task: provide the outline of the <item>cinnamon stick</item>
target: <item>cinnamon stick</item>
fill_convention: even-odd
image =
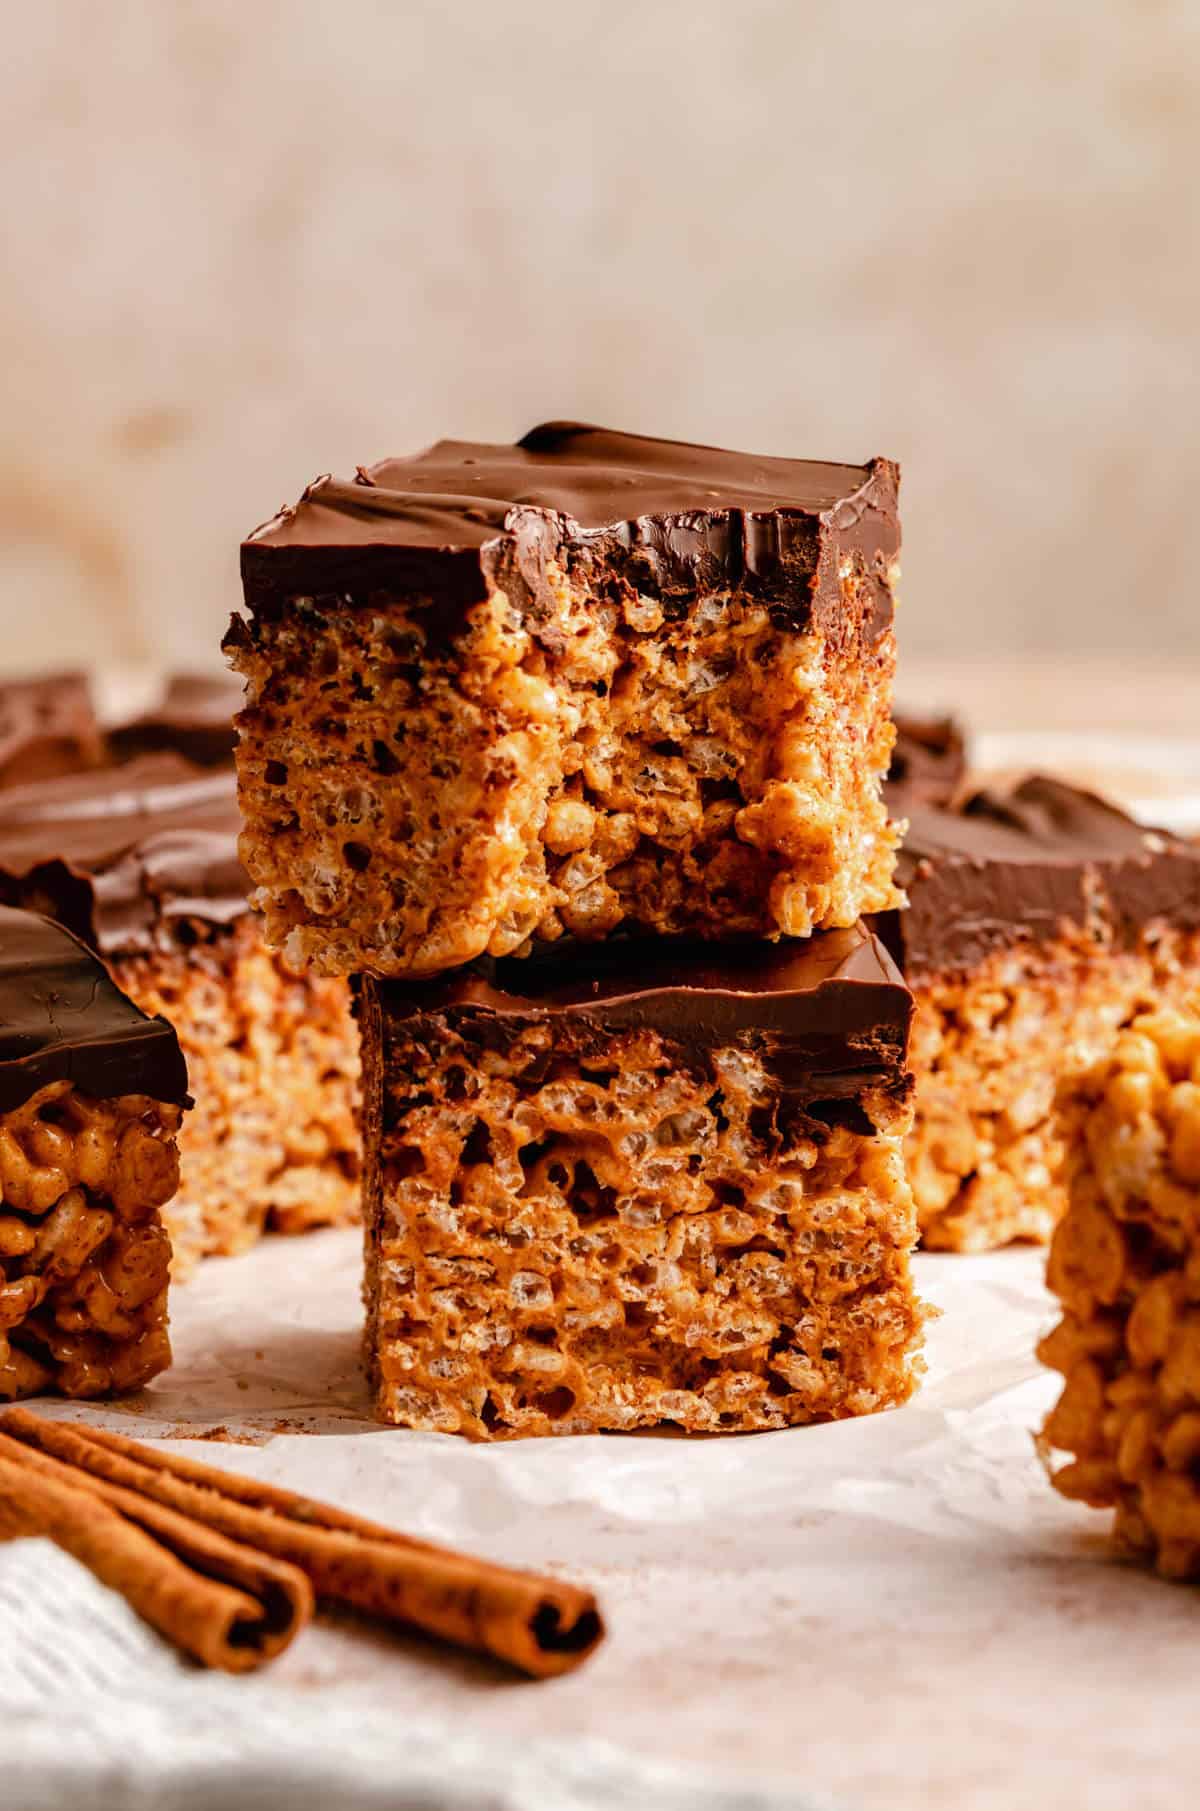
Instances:
[[[582,1663],[603,1638],[603,1624],[593,1595],[576,1587],[452,1552],[288,1491],[141,1445],[127,1437],[89,1427],[46,1421],[19,1407],[0,1415],[0,1432],[65,1462],[83,1480],[99,1480],[165,1506],[240,1544],[251,1546],[303,1570],[319,1598],[417,1628],[468,1649],[487,1652],[538,1678],[563,1673]]]
[[[178,1647],[206,1665],[237,1674],[255,1669],[283,1649],[311,1614],[311,1588],[301,1572],[290,1582],[283,1575],[294,1570],[269,1561],[270,1585],[246,1563],[226,1563],[221,1550],[231,1545],[215,1537],[206,1542],[203,1529],[164,1545],[141,1523],[148,1518],[127,1519],[118,1506],[69,1469],[6,1440],[0,1453],[0,1537],[45,1536],[85,1566],[103,1583],[123,1595],[142,1618]],[[158,1509],[160,1533],[180,1519]],[[180,1555],[190,1548],[189,1557],[209,1562],[200,1570]],[[262,1592],[241,1587],[261,1583]]]

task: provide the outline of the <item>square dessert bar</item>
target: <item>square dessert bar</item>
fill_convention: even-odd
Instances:
[[[160,700],[141,715],[111,727],[105,735],[108,759],[121,763],[146,754],[173,752],[202,767],[232,765],[237,738],[233,719],[242,702],[242,689],[232,675],[183,673],[170,676]]]
[[[897,709],[894,715],[896,737],[884,786],[884,798],[890,812],[901,819],[917,806],[947,807],[954,804],[965,783],[967,771],[966,739],[961,725],[952,717],[919,717]]]
[[[1063,1319],[1041,1344],[1039,1356],[1066,1379],[1062,1394],[1044,1429],[1044,1442],[1073,1456],[1052,1478],[1062,1495],[1115,1511],[1115,1533],[1122,1547],[1151,1558],[1166,1576],[1200,1578],[1200,1000],[1198,995],[1188,1012],[1165,1007],[1133,1020],[1107,1056],[1079,1077],[1062,1110],[1069,1206],[1051,1245],[1047,1280],[1063,1305]]]
[[[320,479],[241,549],[247,618],[235,618],[224,646],[247,688],[237,751],[246,831],[241,846],[272,945],[324,973],[433,974],[481,956],[522,952],[532,939],[599,939],[618,928],[705,937],[805,935],[891,904],[895,838],[880,794],[891,748],[892,596],[899,542],[896,466],[879,459],[864,467],[764,459],[565,424],[547,424],[513,447],[444,442],[413,458],[384,461],[347,483]]]
[[[105,758],[104,737],[95,713],[89,681],[83,672],[67,671],[34,678],[0,683],[0,788],[101,766]]]
[[[908,1141],[909,1171],[926,1245],[976,1251],[1020,1239],[1046,1241],[1066,1204],[1057,1173],[1061,1148],[1052,1110],[1057,1085],[1110,1050],[1117,1029],[1142,1007],[1178,997],[1200,982],[1200,847],[1144,827],[1102,799],[1055,780],[1033,776],[1006,793],[979,792],[955,812],[914,806],[898,870],[910,909],[886,916],[878,926],[917,997],[911,1060],[916,1083],[914,1128]]]
[[[176,1027],[187,1059],[196,1103],[182,1138],[182,1185],[167,1214],[176,1249],[177,1274],[205,1252],[238,1252],[254,1240],[268,1222],[286,1231],[357,1218],[359,1162],[355,1109],[357,1040],[344,981],[296,974],[285,959],[267,951],[246,897],[249,884],[236,854],[240,820],[233,769],[203,771],[167,753],[110,770],[9,790],[0,809],[0,902],[47,912],[98,951],[118,983],[146,1012],[162,1014]]]
[[[186,1066],[172,1027],[139,1011],[114,985],[100,962],[64,929],[39,916],[0,907],[0,1400],[48,1392],[83,1398],[138,1388],[170,1363],[166,1302],[171,1245],[159,1214],[175,1192],[179,1169],[175,1136],[188,1101]]]
[[[361,981],[364,1084],[367,1358],[383,1420],[482,1439],[631,1428],[670,1421],[690,1430],[747,1431],[865,1413],[904,1401],[916,1383],[923,1316],[909,1274],[916,1219],[901,1157],[911,1089],[905,1060],[912,1000],[881,945],[860,926],[785,945],[613,944],[472,968],[435,982]]]

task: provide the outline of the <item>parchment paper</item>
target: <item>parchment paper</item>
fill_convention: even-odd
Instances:
[[[1041,1288],[1042,1253],[1017,1250],[980,1258],[918,1257],[920,1288],[946,1311],[931,1329],[927,1384],[909,1407],[858,1422],[749,1437],[607,1436],[480,1446],[373,1425],[359,1374],[359,1236],[331,1231],[291,1242],[273,1238],[244,1259],[210,1261],[175,1297],[176,1367],[131,1404],[51,1411],[124,1429],[484,1554],[585,1579],[601,1594],[611,1639],[579,1674],[544,1685],[518,1684],[490,1666],[348,1621],[311,1629],[269,1674],[227,1683],[189,1675],[141,1628],[124,1634],[195,1712],[220,1691],[221,1712],[188,1733],[194,1780],[224,1755],[273,1772],[254,1744],[281,1719],[295,1736],[271,1748],[278,1765],[312,1747],[347,1789],[364,1767],[386,1804],[488,1804],[551,1811],[557,1804],[675,1805],[672,1768],[742,1789],[719,1804],[818,1803],[876,1811],[1013,1811],[1016,1806],[1124,1811],[1193,1805],[1200,1751],[1195,1705],[1197,1597],[1107,1558],[1103,1517],[1060,1501],[1045,1483],[1030,1440],[1058,1382],[1035,1365],[1032,1346],[1053,1312]],[[418,1747],[423,1756],[474,1755],[496,1797],[394,1796]],[[22,1609],[0,1547],[0,1650],[18,1680],[29,1611]],[[129,1805],[191,1803],[150,1789],[175,1716],[145,1741]],[[708,1805],[707,1793],[683,1790],[680,1804]],[[580,1800],[573,1766],[597,1796]],[[220,1427],[235,1443],[198,1442]],[[25,1567],[48,1562],[27,1542]],[[50,1554],[59,1591],[67,1562]],[[280,1803],[309,1803],[293,1786]]]

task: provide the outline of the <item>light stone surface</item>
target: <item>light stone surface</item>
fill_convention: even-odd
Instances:
[[[724,0],[508,0],[504,7],[381,0],[173,0],[169,6],[98,7],[90,0],[7,8],[0,103],[5,401],[0,420],[0,667],[81,658],[211,660],[236,588],[238,539],[319,471],[416,448],[443,433],[507,438],[541,417],[566,414],[760,450],[853,459],[884,451],[906,463],[904,646],[912,653],[1140,645],[1196,653],[1190,507],[1200,380],[1193,339],[1200,288],[1200,9],[1186,0],[1014,0],[1007,6]]]

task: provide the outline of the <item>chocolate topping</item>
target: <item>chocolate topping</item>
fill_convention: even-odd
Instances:
[[[186,1066],[174,1031],[164,1018],[146,1016],[115,986],[101,962],[65,929],[36,914],[0,907],[0,1112],[12,1111],[53,1081],[68,1080],[82,1093],[102,1098],[141,1093],[160,1101],[188,1105]]]
[[[225,925],[246,912],[249,883],[236,856],[240,821],[233,769],[204,771],[172,754],[148,755],[123,767],[11,789],[0,798],[0,900],[45,910],[102,953],[144,950],[168,939],[188,921]]]
[[[987,956],[1025,940],[1050,941],[1065,926],[1109,925],[1120,940],[1129,941],[1150,921],[1159,920],[1182,929],[1200,929],[1200,848],[1162,831],[1143,826],[1100,797],[1049,777],[1032,776],[1006,792],[979,791],[955,811],[915,808],[897,868],[897,880],[911,901],[906,912],[885,915],[879,928],[911,983],[937,975],[969,972]]]
[[[88,678],[83,672],[67,671],[27,680],[0,683],[0,788],[100,766],[104,758],[103,739],[95,714]]]
[[[889,770],[884,783],[884,795],[893,817],[907,816],[919,806],[949,807],[962,786],[966,773],[965,737],[961,726],[951,717],[923,718],[896,711],[894,718],[897,735]]]
[[[829,545],[858,555],[874,583],[877,631],[892,619],[886,572],[900,545],[896,506],[898,468],[884,459],[856,466],[747,455],[570,423],[548,423],[535,428],[513,447],[446,440],[411,458],[383,460],[347,482],[324,476],[246,540],[242,562],[248,602],[258,609],[274,594],[390,584],[466,601],[484,595],[487,577],[514,565],[534,589],[539,561],[596,555],[633,568],[642,587],[750,585],[756,578],[814,585]]]
[[[414,1035],[437,1037],[439,1023],[472,1024],[478,1041],[503,1043],[533,1019],[566,1017],[601,1035],[649,1027],[680,1047],[682,1057],[704,1059],[712,1050],[735,1043],[749,1044],[763,1055],[782,1091],[802,1100],[853,1100],[869,1085],[903,1080],[912,998],[882,944],[862,924],[799,941],[727,944],[718,953],[711,943],[614,941],[604,945],[554,946],[550,955],[484,961],[431,982],[379,984],[392,1017],[419,1021]]]
[[[150,711],[109,731],[107,740],[111,756],[121,763],[147,753],[174,752],[200,766],[219,766],[232,762],[237,736],[232,720],[242,703],[242,685],[230,675],[181,674],[170,677],[162,701]]]

